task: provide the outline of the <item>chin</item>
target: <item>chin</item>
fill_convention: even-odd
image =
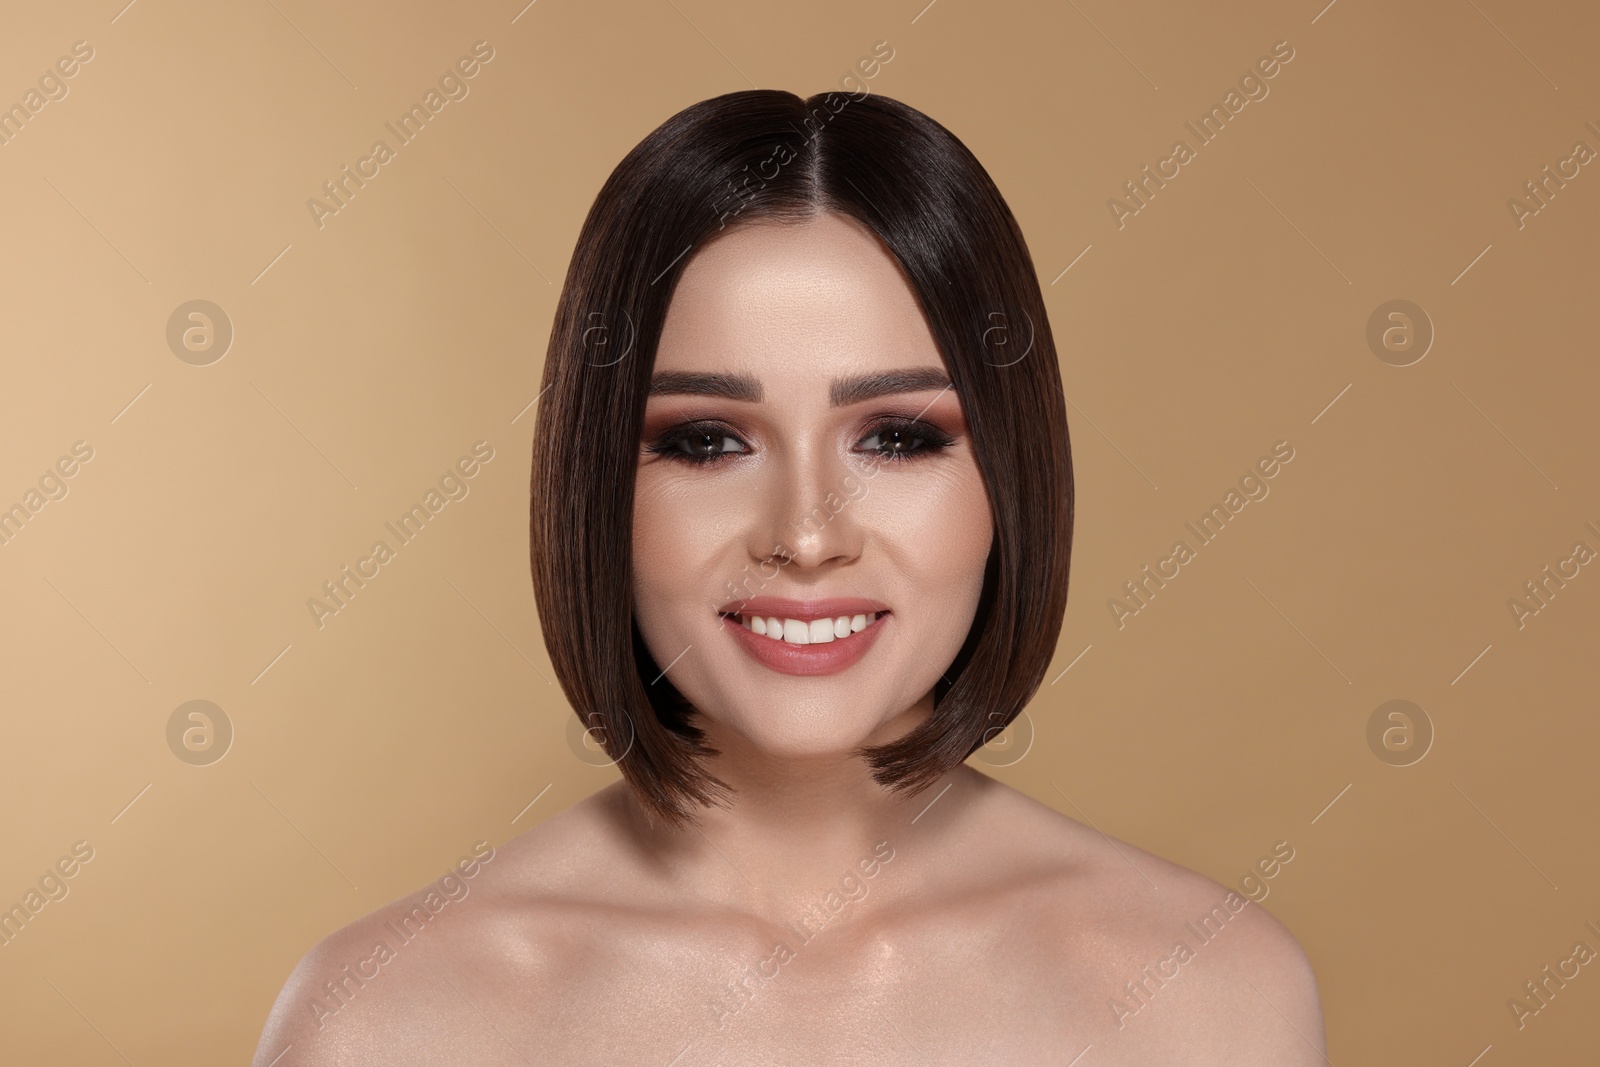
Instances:
[[[851,756],[864,745],[882,743],[881,735],[894,714],[873,708],[873,701],[856,697],[848,710],[838,706],[819,706],[814,700],[795,703],[775,695],[756,706],[744,706],[701,715],[700,721],[717,747],[729,756],[747,755],[794,761]]]

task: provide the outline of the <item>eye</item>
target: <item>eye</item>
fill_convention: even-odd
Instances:
[[[930,456],[948,447],[954,442],[954,438],[932,424],[910,419],[893,419],[878,424],[869,435],[858,442],[858,448],[891,461]]]
[[[697,464],[713,463],[730,454],[740,454],[747,450],[743,442],[723,426],[707,423],[690,423],[671,428],[646,447],[647,452],[671,459]]]

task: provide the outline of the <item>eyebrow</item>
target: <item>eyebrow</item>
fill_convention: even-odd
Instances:
[[[830,406],[840,407],[886,396],[951,388],[951,382],[943,370],[934,368],[911,368],[833,379],[830,383]],[[678,372],[664,372],[653,376],[649,391],[650,396],[683,395],[712,396],[742,402],[761,402],[764,391],[758,379],[746,374]]]

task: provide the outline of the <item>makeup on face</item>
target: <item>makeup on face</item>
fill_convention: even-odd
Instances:
[[[767,668],[790,675],[821,675],[837,673],[856,663],[871,647],[890,614],[881,603],[860,598],[833,598],[807,601],[767,596],[760,596],[726,604],[718,613],[727,631],[746,653]]]
[[[970,631],[992,542],[992,518],[962,404],[918,302],[874,237],[854,221],[826,215],[808,223],[741,227],[699,250],[676,287],[657,348],[639,434],[633,533],[635,622],[657,668],[700,713],[713,733],[735,732],[757,749],[784,754],[848,753],[887,723],[926,700]]]

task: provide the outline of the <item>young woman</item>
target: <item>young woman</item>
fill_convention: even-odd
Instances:
[[[359,920],[320,943],[291,975],[261,1039],[257,1067],[363,1063],[648,1064],[1306,1064],[1325,1060],[1314,974],[1294,938],[1261,907],[1201,876],[1096,832],[963,763],[1014,718],[1035,692],[1056,648],[1067,592],[1074,492],[1064,404],[1047,312],[1021,231],[984,169],[950,132],[915,109],[882,96],[733,92],[686,108],[649,135],[617,166],[586,218],[555,316],[535,434],[531,526],[534,585],[551,660],[572,707],[619,768],[623,780],[463,865],[449,880]]]

